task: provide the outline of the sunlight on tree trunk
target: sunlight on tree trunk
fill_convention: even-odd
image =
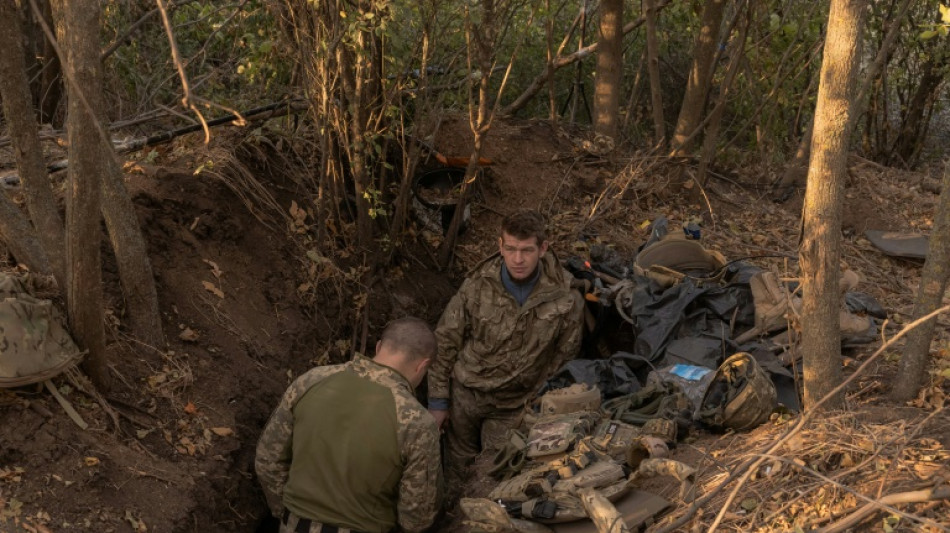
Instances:
[[[67,303],[71,332],[80,346],[89,352],[83,365],[97,387],[108,389],[110,379],[106,363],[100,247],[100,161],[102,156],[101,141],[95,122],[95,116],[90,113],[77,93],[77,88],[94,87],[98,80],[99,51],[98,40],[89,37],[98,34],[98,16],[99,2],[92,0],[62,0],[63,23],[66,29],[66,44],[69,54],[67,71],[72,80],[68,89],[68,117],[67,122],[70,162],[67,179],[66,249],[67,267]]]
[[[950,276],[950,160],[945,165],[941,191],[930,236],[928,255],[921,274],[921,278],[912,315],[914,321],[941,306]],[[936,317],[919,326],[908,334],[900,361],[892,396],[896,401],[908,401],[917,395],[925,380],[927,373],[931,343],[937,321]]]
[[[623,68],[622,31],[623,9],[623,0],[603,0],[600,7],[597,63],[595,79],[594,115],[595,113],[594,129],[597,134],[606,136],[618,141],[619,110],[621,83]]]
[[[714,58],[717,50],[725,0],[707,0],[703,12],[701,26],[695,42],[691,66],[685,94],[671,142],[671,153],[674,157],[684,155],[691,149],[687,139],[696,139],[693,133],[702,121],[706,99],[712,79]]]
[[[63,222],[54,197],[44,161],[26,73],[22,43],[23,39],[17,12],[12,3],[0,2],[0,59],[0,93],[22,185],[26,194],[27,206],[38,238],[44,249],[49,262],[49,272],[53,274],[60,288],[65,294],[66,280],[65,241]]]
[[[849,143],[848,128],[857,69],[857,62],[865,0],[832,0],[815,114],[815,120],[803,215],[804,231],[800,251],[800,261],[803,283],[802,326],[803,334],[800,348],[803,355],[804,393],[805,409],[809,408],[834,389],[842,380],[839,319],[840,297],[839,287],[841,248],[841,191],[846,172]],[[824,405],[830,409],[842,407],[843,397],[839,394]]]

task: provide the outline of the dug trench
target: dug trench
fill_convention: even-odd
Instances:
[[[628,255],[648,236],[644,223],[661,215],[682,221],[704,208],[667,191],[663,170],[637,175],[625,159],[608,160],[579,153],[569,134],[543,122],[497,122],[484,151],[494,164],[478,189],[469,230],[460,238],[454,267],[443,273],[433,264],[439,237],[413,226],[413,239],[395,255],[392,265],[367,288],[355,253],[329,262],[314,243],[306,196],[293,178],[256,167],[252,171],[271,192],[282,213],[258,207],[236,183],[213,173],[195,173],[196,162],[173,158],[171,149],[126,177],[153,262],[168,349],[141,346],[128,332],[112,252],[103,244],[110,368],[114,381],[101,404],[84,383],[62,376],[54,382],[91,428],[81,431],[46,391],[36,386],[0,391],[0,531],[203,532],[275,532],[252,468],[256,442],[264,423],[292,379],[314,365],[342,362],[354,351],[374,346],[375,336],[389,318],[414,314],[434,325],[468,269],[493,252],[500,216],[524,204],[538,207],[549,219],[554,247],[563,258],[598,243]],[[798,211],[794,201],[788,206],[771,205],[753,185],[742,187],[716,182],[708,188],[719,223],[704,227],[704,238],[731,255],[750,255],[763,250],[794,250]],[[919,265],[871,257],[873,250],[852,239],[847,259],[869,282],[869,292],[898,313],[907,313]],[[897,207],[860,220],[867,227],[917,223],[935,197],[858,172],[849,197],[859,206],[886,195],[887,187],[899,188]],[[872,404],[863,421],[873,424],[876,432],[897,428],[922,413],[911,407],[890,405],[876,398],[894,367],[882,365],[856,384],[853,402]],[[703,435],[676,450],[676,458],[693,465],[714,456],[718,465],[733,459],[737,449],[773,436],[777,425],[746,435]],[[468,154],[465,120],[447,120],[438,149],[451,154]],[[946,450],[950,443],[943,414],[918,436],[931,438]],[[464,531],[458,511],[445,515],[437,531]],[[650,481],[643,487],[669,497],[676,488],[662,481]],[[489,487],[483,477],[475,477],[470,493],[484,495]],[[733,176],[732,182],[755,183],[751,176]],[[118,429],[104,405],[116,412]]]

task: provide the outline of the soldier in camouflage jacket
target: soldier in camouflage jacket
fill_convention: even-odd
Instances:
[[[257,447],[255,466],[271,511],[282,520],[281,532],[306,532],[327,531],[380,533],[398,530],[410,533],[421,532],[433,523],[440,505],[441,476],[438,428],[430,415],[415,398],[412,390],[421,382],[436,351],[436,341],[429,327],[421,320],[408,318],[394,321],[384,330],[372,360],[359,355],[346,364],[314,368],[297,379],[285,393],[281,402],[266,425]]]
[[[464,283],[445,309],[436,330],[439,351],[428,377],[429,409],[441,427],[447,420],[446,471],[450,486],[457,489],[467,466],[481,449],[493,447],[520,413],[523,407],[546,379],[578,352],[582,334],[583,302],[579,293],[571,288],[571,275],[562,268],[553,253],[549,253],[542,216],[534,211],[519,211],[503,220],[498,256],[486,260]]]

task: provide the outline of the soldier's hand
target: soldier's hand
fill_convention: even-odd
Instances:
[[[449,416],[449,410],[437,409],[428,409],[429,413],[432,415],[435,420],[440,431],[443,431]]]

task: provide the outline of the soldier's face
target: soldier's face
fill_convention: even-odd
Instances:
[[[522,281],[531,277],[548,248],[547,240],[539,244],[536,238],[519,239],[503,231],[502,237],[499,238],[499,249],[511,278],[517,281]]]

